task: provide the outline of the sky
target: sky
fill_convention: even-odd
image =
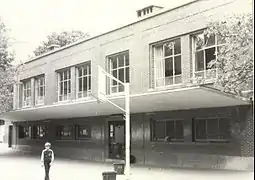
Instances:
[[[92,36],[103,33],[127,24],[136,20],[136,10],[140,9],[149,5],[155,5],[162,6],[166,8],[172,8],[191,1],[193,0],[94,0],[90,1],[86,0],[13,0],[0,0],[0,16],[6,25],[10,30],[9,35],[11,38],[11,45],[15,52],[15,64],[22,62],[27,61],[29,55],[46,37],[46,36],[52,32],[60,32],[66,30],[80,30],[91,35]]]

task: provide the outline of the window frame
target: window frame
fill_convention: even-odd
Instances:
[[[75,133],[74,129],[74,125],[66,124],[61,124],[63,125],[59,124],[61,125],[56,125],[55,130],[56,128],[56,140],[74,140],[74,133]],[[68,131],[71,133],[70,136],[65,136],[61,135],[63,131],[64,127],[68,127],[72,130]],[[57,130],[61,130],[60,132]]]
[[[130,83],[130,55],[129,50],[126,50],[121,52],[109,55],[106,57],[107,61],[108,68],[108,73],[110,74],[121,81],[119,78],[119,71],[123,69],[123,73],[124,77],[123,76],[124,82],[122,83]],[[122,85],[119,83],[117,81],[115,86],[114,83],[115,80],[109,80],[108,78],[109,83],[108,84],[109,94],[114,95],[123,94],[124,92],[124,88],[123,86],[123,91],[118,90],[124,85]],[[118,57],[121,56],[123,56],[124,60],[123,59],[124,63],[123,66],[119,67],[119,61]],[[115,58],[117,59],[117,63],[116,68],[113,68],[112,66],[112,62],[113,58]],[[114,76],[113,71],[116,71],[117,73],[117,77]],[[126,56],[128,56],[128,64],[127,66]],[[112,88],[116,88],[116,92],[113,92]],[[126,73],[128,73],[128,81],[127,82],[127,78]],[[128,68],[128,72],[127,71]]]
[[[183,143],[185,142],[184,135],[184,119],[178,118],[174,119],[165,119],[155,120],[151,120],[152,126],[151,124],[152,131],[151,136],[151,140],[152,142],[163,143]],[[181,139],[175,137],[169,140],[165,140],[167,139],[165,138],[170,136],[167,136],[167,122],[174,122],[175,127],[174,128],[176,131],[176,121],[182,121],[182,127],[183,127],[182,131],[183,135],[182,133],[183,138]],[[164,137],[165,136],[164,140],[159,140],[155,139],[155,129],[156,131],[155,123],[158,121],[164,122],[165,133]]]
[[[92,138],[92,129],[91,125],[87,124],[78,124],[76,125],[75,126],[75,139],[78,140],[88,140]],[[81,129],[80,128],[82,127],[86,127],[88,131],[88,135],[85,137],[80,136],[79,130],[80,131]]]
[[[32,86],[31,77],[30,79],[24,80],[22,82],[23,89],[22,92],[22,97],[23,95],[22,102],[22,107],[31,107],[32,105]],[[30,94],[30,96],[27,95]]]
[[[91,89],[92,83],[92,70],[91,72],[92,68],[91,70],[92,65],[91,67],[91,61],[87,61],[86,63],[81,64],[75,67],[77,68],[75,68],[76,74],[76,99],[81,99],[88,98],[92,91]],[[83,87],[84,79],[85,78],[87,78],[87,87],[91,87],[86,90],[88,91],[84,91]],[[79,91],[79,81],[80,83],[79,79],[82,79],[82,91]],[[87,72],[89,68],[89,73],[85,74],[84,73],[84,69],[85,67],[89,67],[87,68]],[[79,74],[79,68],[82,68],[82,74],[80,77]],[[81,93],[81,97],[79,97],[79,93]],[[86,95],[85,94],[84,96],[85,92],[87,92]]]
[[[206,46],[205,46],[198,50],[196,50],[196,40],[195,40],[197,36],[203,34],[205,29],[203,30],[201,30],[190,35],[191,39],[192,62],[193,65],[192,70],[192,75],[193,79],[201,76],[195,75],[201,73],[203,74],[202,78],[205,79],[214,79],[214,78],[206,77],[209,76],[207,75],[212,73],[215,74],[215,79],[216,78],[218,74],[217,71],[217,67],[212,68],[208,69],[207,68],[206,59],[206,55],[205,51],[212,48],[215,48],[215,53],[214,53],[216,61],[218,57],[218,48],[224,46],[224,43],[218,44],[218,36],[216,35],[214,35],[214,39],[215,43],[214,45]],[[197,63],[196,57],[196,53],[202,51],[203,53],[203,58],[204,70],[196,71],[196,61]]]
[[[31,139],[32,139],[32,126],[30,125],[26,125],[28,124],[24,125],[20,124],[18,126],[18,139],[22,140]],[[20,131],[22,127],[23,133],[23,137],[20,137],[20,133],[22,133]],[[28,132],[28,136],[27,134]]]
[[[65,102],[71,100],[71,95],[72,91],[71,84],[71,67],[70,67],[57,71],[57,76],[58,76],[57,80],[58,86],[58,102]],[[67,93],[65,96],[65,81],[67,84]],[[67,77],[65,80],[65,72],[67,72]],[[63,93],[61,93],[61,85],[63,86],[62,89]],[[66,95],[66,99],[63,99],[63,97],[65,97]],[[61,75],[63,79],[62,80],[61,82]],[[60,97],[62,97],[61,101],[60,98]],[[70,93],[69,91],[70,88]]]
[[[168,87],[177,86],[183,84],[183,80],[182,77],[183,73],[182,68],[183,68],[182,63],[182,48],[182,40],[181,42],[182,37],[177,37],[173,38],[160,41],[151,45],[152,47],[152,52],[154,71],[153,69],[154,79],[154,87],[157,88]],[[160,60],[158,59],[156,59],[154,53],[156,48],[160,46],[162,46],[162,59],[159,59],[164,61],[163,65],[164,77],[160,78],[157,77],[157,75],[156,70],[157,72],[156,60]],[[166,56],[165,55],[165,45],[172,42],[175,42],[176,40],[180,40],[180,53],[176,54],[174,52],[174,47],[173,45],[172,51],[172,55]],[[166,59],[170,59],[168,58],[172,58],[173,74],[173,76],[165,76],[166,71],[165,62],[166,64]],[[180,56],[181,66],[181,74],[179,75],[175,75],[175,65],[176,57],[177,57]],[[171,84],[167,84],[166,86],[166,79],[171,77],[173,81],[173,83]],[[179,76],[181,80],[180,83],[175,83],[175,79]],[[158,80],[161,80],[159,79],[163,79],[163,85],[157,85]]]
[[[41,75],[36,77],[35,78],[35,105],[43,105],[44,103],[46,91],[44,90],[46,90],[45,75]],[[41,87],[43,90],[43,96],[40,96],[41,91]],[[42,80],[43,84],[42,86],[40,82],[41,82]]]
[[[194,122],[193,120],[194,125],[194,129],[193,134],[194,132],[194,138],[193,142],[200,143],[229,143],[230,141],[231,136],[230,131],[228,137],[228,138],[223,139],[217,138],[219,139],[207,138],[203,139],[197,138],[197,126],[196,122],[197,120],[200,121],[205,121],[206,127],[206,136],[208,136],[208,130],[207,123],[208,125],[207,121],[212,120],[210,121],[215,120],[216,120],[219,122],[217,123],[218,125],[217,129],[218,133],[219,134],[220,124],[219,126],[220,122],[218,121],[222,120],[228,120],[228,124],[229,124],[231,119],[227,117],[202,117],[200,118],[194,118]],[[228,130],[230,130],[229,128]],[[221,135],[217,135],[219,136]]]

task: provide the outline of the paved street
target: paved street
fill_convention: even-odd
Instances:
[[[137,167],[131,169],[132,174],[131,179],[134,180],[151,180],[155,179],[166,180],[221,180],[252,180],[254,173],[246,172],[236,172],[195,170],[173,169],[161,170],[163,169],[153,169]],[[40,166],[40,162],[39,155],[37,157],[31,156],[23,156],[20,154],[4,151],[0,149],[0,173],[1,171],[0,180],[43,180],[44,172],[43,168]],[[107,164],[93,163],[89,162],[59,159],[56,156],[56,160],[51,170],[51,180],[102,180],[102,172],[107,171],[112,171],[113,167]],[[123,180],[125,179],[122,175],[118,175],[116,180]]]

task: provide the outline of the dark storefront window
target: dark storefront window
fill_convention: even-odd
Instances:
[[[34,125],[33,128],[33,138],[36,139],[42,139],[48,135],[48,126],[46,125]]]
[[[91,138],[91,127],[88,125],[77,125],[76,128],[76,139],[87,139]]]
[[[67,139],[73,139],[73,126],[71,125],[59,125],[61,126],[57,126],[56,129],[56,133],[57,139],[61,140],[64,139],[62,140]]]
[[[194,122],[195,128],[195,141],[198,142],[224,142],[228,141],[230,137],[230,133],[229,124],[230,123],[229,119],[223,118],[202,118],[200,119],[194,119],[193,124]]]
[[[183,134],[183,120],[160,120],[156,121],[153,121],[153,141],[172,142],[183,142],[184,137]]]
[[[19,139],[24,139],[31,138],[31,126],[21,125],[19,125],[18,128],[18,135]]]

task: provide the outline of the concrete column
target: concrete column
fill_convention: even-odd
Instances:
[[[35,105],[35,78],[31,78],[31,106],[34,107]]]
[[[76,67],[72,67],[70,68],[71,74],[71,100],[75,99],[76,97],[76,74],[75,70],[76,72]]]
[[[182,63],[182,80],[183,84],[189,84],[191,82],[192,64],[192,53],[191,48],[190,35],[186,35],[182,37],[181,38],[181,43]]]

